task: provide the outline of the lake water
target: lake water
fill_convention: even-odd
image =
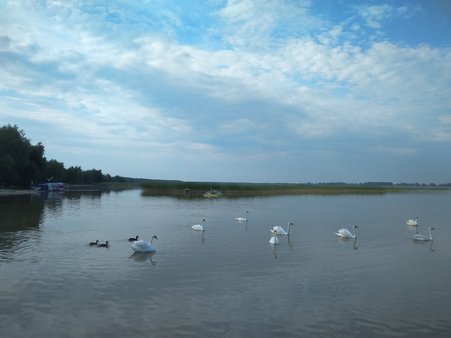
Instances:
[[[139,189],[117,193],[0,197],[0,337],[313,337],[451,337],[451,191],[370,195],[316,196],[288,196],[207,200],[141,196]],[[155,234],[155,255],[133,255],[127,239],[136,235],[149,240]],[[416,243],[410,237],[416,232],[405,224],[405,219],[419,216],[419,232],[426,233],[429,225],[435,226],[433,243]],[[285,225],[294,222],[289,239],[281,237],[277,247],[269,246],[270,230],[274,225]],[[357,241],[336,239],[335,230],[359,225]],[[192,224],[199,223],[202,218],[206,219],[204,235],[191,229]],[[110,248],[89,247],[88,242],[109,240]],[[248,223],[237,223],[233,218],[244,215],[249,210]]]

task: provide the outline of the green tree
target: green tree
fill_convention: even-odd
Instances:
[[[90,184],[96,183],[100,183],[104,181],[104,177],[101,171],[102,170],[90,169],[92,170],[83,171],[83,176],[82,174],[83,179],[83,183]]]
[[[9,124],[0,128],[0,184],[7,186],[12,186],[29,187],[31,181],[40,179],[42,167],[45,162],[44,153],[44,146],[40,143],[34,146],[30,142],[25,136],[25,133],[17,127],[17,125],[12,126]]]
[[[45,178],[50,181],[65,181],[66,177],[66,170],[63,163],[52,159],[52,160],[48,161],[45,167]]]
[[[86,184],[99,183],[107,181],[121,181],[126,179],[118,176],[113,178],[109,175],[103,175],[101,170],[93,169],[84,171],[79,167],[71,167],[66,169],[63,163],[53,160],[48,160],[44,157],[45,151],[44,145],[40,142],[33,146],[25,136],[25,133],[16,126],[18,125],[10,126],[9,124],[0,128],[0,186],[16,186],[25,188],[29,187],[31,182],[37,183],[45,180],[60,181],[75,184]]]
[[[74,184],[80,184],[82,179],[82,170],[80,166],[76,167],[72,166],[66,170],[66,177],[67,183]]]

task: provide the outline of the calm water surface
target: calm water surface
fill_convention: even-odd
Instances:
[[[291,196],[209,200],[145,197],[137,190],[118,193],[86,194],[41,197],[37,196],[0,197],[0,337],[121,337],[134,336],[157,337],[349,337],[447,337],[451,336],[451,191],[379,195],[315,196]],[[153,234],[158,236],[155,255],[133,255],[127,238],[137,236],[150,239]],[[426,233],[428,224],[436,228],[433,243],[414,243],[410,237],[416,232],[405,224],[405,219],[419,216],[421,233]],[[290,221],[295,222],[289,239],[281,237],[279,246],[271,247],[268,242],[272,225],[285,225]],[[334,234],[338,228],[359,225],[357,242],[337,239]],[[207,220],[204,236],[190,228],[192,224],[199,223],[203,217]],[[97,240],[110,242],[110,248],[89,247],[88,242]],[[249,213],[248,223],[237,223],[233,218],[244,215],[247,209]]]

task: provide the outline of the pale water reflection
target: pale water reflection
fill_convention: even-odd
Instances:
[[[360,337],[383,336],[416,337],[451,336],[451,305],[448,298],[451,275],[451,196],[450,192],[434,193],[394,194],[371,196],[291,196],[208,200],[142,196],[138,190],[119,193],[51,196],[45,199],[33,196],[0,198],[0,337],[80,337],[97,336],[120,337],[134,336],[159,337],[238,337],[349,336]],[[158,237],[155,254],[134,254],[127,239],[137,236],[148,241],[155,233]],[[419,232],[426,233],[429,225],[435,226],[434,241],[419,244],[411,239],[416,229],[406,225],[405,220],[420,215]],[[270,246],[271,229],[276,225],[286,226],[290,222],[294,223],[289,236],[280,237],[278,246]],[[336,230],[358,224],[358,238],[346,240],[335,237]],[[194,231],[191,226],[204,218],[206,222],[206,231]],[[109,249],[88,245],[94,240],[109,241]],[[236,222],[235,217],[246,214],[247,222]]]

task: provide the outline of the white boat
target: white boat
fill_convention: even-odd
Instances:
[[[203,197],[208,198],[215,198],[220,197],[224,194],[221,191],[212,189],[203,194]]]
[[[63,191],[64,189],[64,183],[60,182],[50,182],[46,183],[42,183],[34,185],[33,184],[31,188],[34,190],[41,191]]]

